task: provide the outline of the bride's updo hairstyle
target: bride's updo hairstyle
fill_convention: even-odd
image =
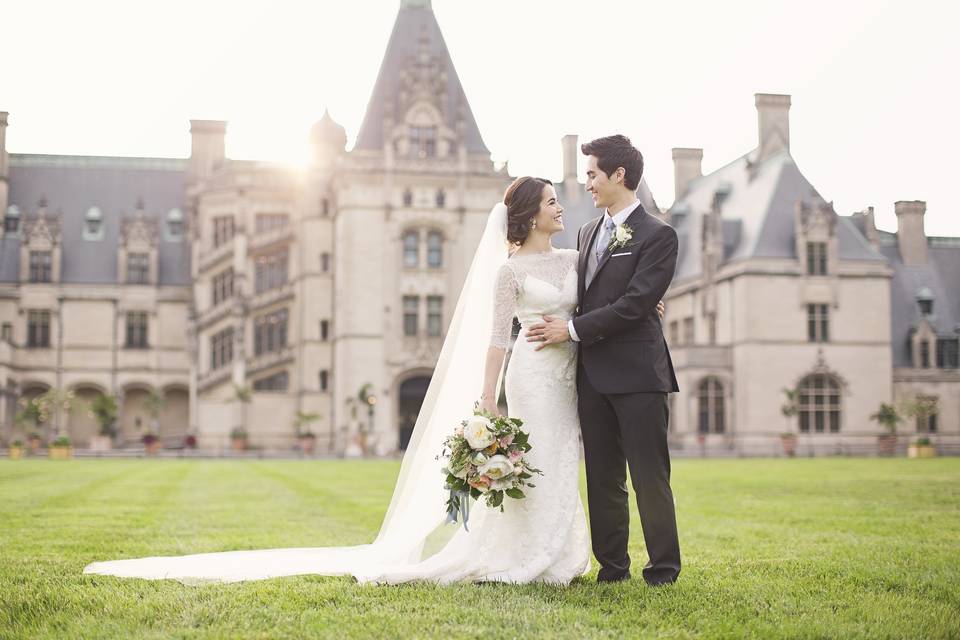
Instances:
[[[528,176],[523,176],[516,179],[507,189],[503,198],[503,202],[507,207],[507,238],[510,243],[520,245],[525,241],[531,229],[532,220],[539,212],[544,186],[553,184],[550,180]]]

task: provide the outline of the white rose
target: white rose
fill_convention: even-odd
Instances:
[[[482,475],[486,475],[492,479],[497,480],[509,475],[513,472],[513,465],[505,455],[493,455],[477,471]]]
[[[477,452],[470,461],[476,466],[479,466],[484,464],[487,460],[486,456],[481,452]]]
[[[494,490],[502,490],[509,489],[513,485],[513,481],[508,479],[506,480],[500,479],[502,480],[492,480],[490,488]]]
[[[464,436],[471,448],[476,450],[486,448],[495,441],[495,437],[489,428],[493,425],[488,418],[476,415],[469,419],[464,431]]]
[[[630,232],[627,227],[622,225],[617,227],[616,226],[615,234],[616,240],[621,243],[624,242],[630,238]]]

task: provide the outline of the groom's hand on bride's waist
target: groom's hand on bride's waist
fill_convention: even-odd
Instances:
[[[538,351],[548,345],[569,341],[570,337],[567,320],[560,319],[546,314],[543,318],[544,322],[532,325],[527,332],[527,341],[538,343],[534,350]]]

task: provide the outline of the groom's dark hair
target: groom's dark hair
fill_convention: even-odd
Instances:
[[[582,153],[588,156],[592,155],[596,157],[598,166],[608,177],[620,167],[625,169],[624,185],[632,191],[636,190],[642,177],[644,164],[641,152],[633,146],[629,138],[623,135],[618,134],[596,139],[580,146]]]

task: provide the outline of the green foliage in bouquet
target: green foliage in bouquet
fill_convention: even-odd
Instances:
[[[463,421],[445,441],[441,456],[448,461],[443,471],[445,478],[445,488],[451,492],[446,507],[451,521],[456,521],[458,512],[463,514],[465,525],[468,517],[469,497],[479,500],[484,497],[487,505],[502,510],[505,497],[520,499],[525,497],[524,488],[536,486],[528,481],[536,474],[542,475],[542,471],[529,466],[524,456],[533,448],[529,441],[529,434],[521,429],[523,423],[520,419],[493,415],[475,406],[473,417]]]

